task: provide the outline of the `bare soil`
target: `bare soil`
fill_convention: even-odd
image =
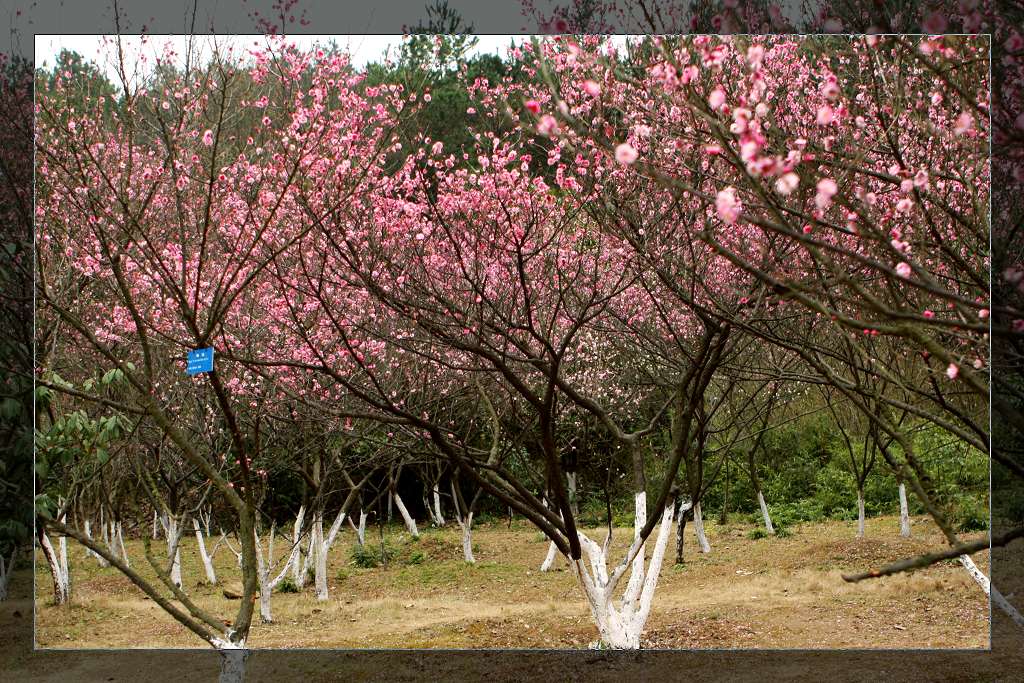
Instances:
[[[750,540],[751,525],[707,525],[713,552],[702,556],[688,534],[685,565],[664,564],[643,647],[677,649],[788,648],[987,648],[989,644],[989,607],[987,598],[957,562],[947,562],[922,571],[854,584],[843,582],[841,573],[873,567],[942,545],[942,537],[928,519],[916,518],[911,539],[899,538],[896,518],[869,519],[865,538],[856,538],[853,522],[832,522],[802,525],[790,537]],[[418,542],[394,528],[384,539],[395,555],[386,566],[362,569],[351,562],[354,533],[344,530],[329,559],[330,600],[318,603],[309,584],[302,593],[274,593],[274,624],[254,623],[248,644],[254,648],[587,648],[597,636],[582,594],[560,557],[553,572],[538,572],[548,543],[528,526],[496,524],[479,526],[474,533],[477,565],[463,563],[458,529],[425,530]],[[100,568],[77,543],[70,546],[73,604],[60,607],[52,605],[52,586],[45,562],[37,556],[35,637],[37,648],[196,648],[209,647],[172,619],[113,568]],[[239,602],[223,597],[223,586],[205,586],[194,538],[186,537],[181,551],[186,588],[202,607],[226,620],[233,619]],[[234,556],[222,548],[215,559],[220,582],[238,588],[239,576]],[[127,543],[133,565],[150,575],[140,539]],[[617,528],[615,546],[621,553],[632,530]],[[367,532],[368,545],[379,548],[379,535]],[[274,554],[283,557],[289,548],[279,539]],[[987,572],[987,556],[979,553],[974,560]],[[162,539],[154,543],[154,551],[163,550]]]

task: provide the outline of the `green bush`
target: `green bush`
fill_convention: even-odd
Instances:
[[[957,496],[953,509],[952,520],[958,530],[963,532],[980,531],[989,528],[989,511],[987,505],[970,495]]]
[[[767,533],[765,529],[761,527],[757,527],[748,532],[747,537],[752,540],[758,540],[762,539],[767,538]]]
[[[362,545],[356,544],[352,549],[350,555],[350,564],[360,568],[369,569],[375,568],[379,566],[383,563],[387,563],[395,557],[396,551],[388,544],[386,543],[382,546],[378,544],[368,544]]]
[[[298,593],[299,589],[294,580],[291,576],[286,576],[278,583],[277,592],[282,593]]]
[[[405,563],[409,565],[419,565],[424,563],[425,557],[422,551],[417,550],[412,553],[408,558]]]

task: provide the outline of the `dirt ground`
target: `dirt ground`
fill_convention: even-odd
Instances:
[[[843,571],[861,570],[942,545],[939,533],[926,518],[915,519],[913,539],[900,539],[895,518],[869,519],[865,538],[856,539],[852,522],[801,525],[787,538],[751,540],[749,525],[707,526],[713,552],[702,556],[688,534],[684,566],[664,565],[644,640],[644,648],[698,649],[753,648],[987,648],[989,644],[989,606],[986,597],[958,563],[946,563],[915,573],[850,585],[841,580]],[[553,573],[538,572],[548,544],[527,526],[482,525],[474,532],[477,566],[464,564],[457,529],[425,530],[418,542],[395,530],[385,538],[396,554],[386,567],[359,569],[350,562],[354,533],[343,530],[329,558],[330,600],[317,603],[309,586],[299,594],[274,593],[274,624],[254,623],[248,644],[254,648],[586,648],[597,636],[581,591],[560,558]],[[49,573],[41,557],[37,558],[35,634],[37,648],[186,648],[207,646],[164,613],[114,569],[102,569],[73,542],[69,547],[74,600],[70,606],[54,607]],[[181,556],[186,587],[204,608],[225,619],[232,619],[239,603],[225,598],[220,587],[204,586],[194,538],[187,538]],[[239,582],[234,556],[222,548],[216,558],[218,576],[227,587]],[[128,552],[135,566],[146,570],[141,541],[131,541]],[[622,551],[631,531],[616,529],[616,546]],[[981,553],[974,558],[987,572],[987,558]],[[279,540],[274,554],[283,555],[288,547]],[[380,543],[375,529],[367,544]]]

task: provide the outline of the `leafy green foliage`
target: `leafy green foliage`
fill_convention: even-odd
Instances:
[[[390,562],[396,556],[396,550],[388,541],[383,544],[373,544],[357,545],[353,546],[350,556],[350,563],[356,567],[366,569],[371,569]]]
[[[291,576],[286,576],[277,584],[277,592],[282,593],[298,593],[299,589],[294,580]]]

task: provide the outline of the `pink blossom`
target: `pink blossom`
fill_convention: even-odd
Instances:
[[[935,316],[934,312],[928,309],[927,309],[923,311],[923,317],[927,319],[933,319]]]
[[[990,313],[989,309],[983,309],[979,310],[978,315],[979,319],[984,320],[988,318]]]
[[[556,119],[548,113],[540,118],[537,127],[537,131],[542,135],[547,137],[558,133],[559,127]]]
[[[202,140],[204,145],[209,146],[213,145],[213,132],[208,129],[203,134]]]
[[[946,375],[950,380],[954,380],[958,377],[959,373],[959,368],[955,363],[950,363],[946,370]]]
[[[833,196],[837,193],[838,189],[835,181],[829,178],[822,178],[817,184],[817,193],[815,199],[815,203],[819,210],[823,210],[827,208],[831,205]]]
[[[897,264],[895,269],[897,274],[901,277],[906,279],[910,277],[912,272],[911,266],[905,262],[901,262]]]
[[[826,104],[821,106],[817,111],[816,122],[819,125],[827,125],[833,122],[834,118],[834,113],[832,107]]]
[[[955,121],[953,130],[958,135],[964,135],[973,129],[974,121],[973,117],[966,111],[960,114]]]
[[[538,101],[532,99],[527,101],[523,104],[527,110],[534,114],[539,114],[541,110],[541,107]]]
[[[717,86],[710,94],[708,98],[708,103],[712,110],[716,111],[722,108],[726,99],[726,95],[721,86]]]
[[[591,97],[595,98],[599,96],[601,91],[600,85],[596,82],[592,80],[586,80],[583,84],[583,89],[585,93]]]
[[[633,146],[628,143],[620,143],[615,149],[615,158],[618,163],[626,165],[631,165],[638,159],[638,152]]]
[[[716,209],[719,217],[725,224],[732,224],[736,222],[742,210],[742,205],[736,194],[735,188],[730,186],[718,192],[716,198]]]

